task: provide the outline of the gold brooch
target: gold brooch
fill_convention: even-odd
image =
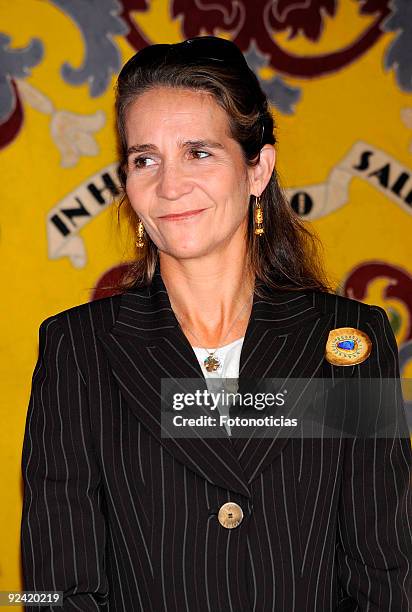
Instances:
[[[372,343],[368,335],[364,332],[358,329],[349,327],[344,327],[331,330],[326,344],[325,357],[328,362],[334,365],[348,366],[361,363],[369,357],[372,347]]]

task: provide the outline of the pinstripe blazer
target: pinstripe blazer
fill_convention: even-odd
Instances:
[[[411,609],[411,565],[412,559],[410,478],[412,458],[409,438],[382,439],[218,438],[197,440],[165,438],[160,436],[160,382],[162,377],[203,377],[200,365],[173,312],[158,266],[150,289],[136,289],[78,306],[46,319],[40,326],[39,357],[34,371],[22,453],[24,492],[21,532],[21,549],[25,590],[63,590],[63,610],[106,610],[122,612],[326,612],[333,611],[406,612]],[[384,310],[336,295],[319,292],[277,291],[271,296],[275,303],[255,297],[241,353],[239,379],[269,377],[397,377],[399,373],[395,338]],[[374,343],[370,357],[361,364],[345,367],[332,365],[323,358],[329,330],[348,325],[365,331]],[[237,528],[227,529],[217,521],[218,508],[229,500],[240,505],[245,516]]]

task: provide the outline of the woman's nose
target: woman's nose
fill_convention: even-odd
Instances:
[[[168,163],[164,163],[161,171],[159,175],[159,179],[157,189],[157,196],[173,200],[178,199],[183,195],[191,191],[191,180],[180,163],[172,162]]]

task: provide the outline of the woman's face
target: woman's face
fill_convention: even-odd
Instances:
[[[141,95],[128,107],[125,118],[128,152],[128,164],[126,190],[131,205],[143,222],[146,231],[159,249],[177,258],[195,258],[219,249],[232,240],[245,241],[248,203],[251,192],[249,176],[253,169],[249,169],[244,162],[240,145],[228,135],[227,115],[208,93],[159,87],[148,91]],[[198,211],[190,216],[178,217],[172,216],[189,211]]]

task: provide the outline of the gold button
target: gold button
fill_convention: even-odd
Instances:
[[[243,518],[243,512],[241,507],[237,503],[233,502],[227,502],[220,507],[218,514],[218,519],[221,525],[229,529],[237,527],[241,522]]]

